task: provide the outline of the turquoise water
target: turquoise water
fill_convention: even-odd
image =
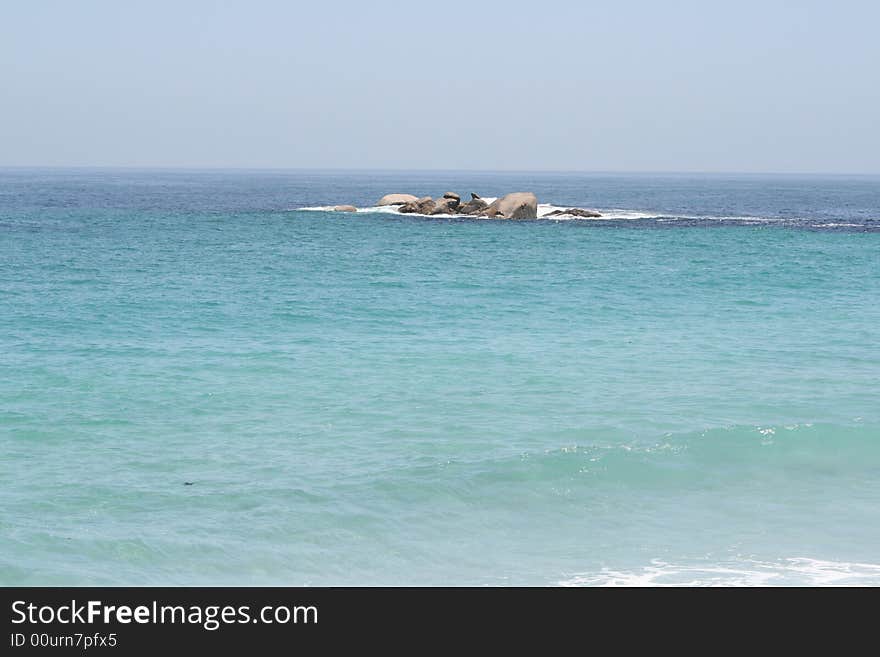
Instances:
[[[686,177],[481,174],[6,171],[0,181],[0,584],[314,584],[880,584],[880,178]],[[640,220],[503,222],[296,211],[298,207],[351,202],[365,205],[389,190],[438,195],[447,189],[489,195],[531,188],[545,201],[648,213]]]

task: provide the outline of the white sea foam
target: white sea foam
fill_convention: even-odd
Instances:
[[[601,220],[627,220],[644,219],[658,217],[658,213],[651,213],[619,209],[598,209],[602,216],[594,219]],[[555,215],[551,217],[546,216],[552,212],[572,208],[573,206],[562,206],[546,203],[538,204],[537,217],[561,221],[576,219],[581,220],[585,218],[567,214]],[[357,208],[357,213],[372,214],[380,213],[399,214],[398,206],[370,206]],[[328,205],[326,206],[315,206],[291,208],[291,211],[302,211],[333,212],[335,206]],[[461,217],[467,215],[455,214],[425,215],[418,213],[406,213],[410,216],[420,217],[429,216],[441,218]],[[497,197],[482,197],[484,201],[491,204]]]
[[[398,214],[397,206],[376,206],[374,207],[365,207],[357,209],[357,213],[391,213]],[[305,211],[328,212],[333,212],[336,206],[330,205],[326,206],[317,206],[293,208],[290,211]]]
[[[549,203],[540,203],[538,207],[537,216],[548,220],[559,221],[633,221],[651,219],[661,222],[692,221],[696,220],[705,221],[734,221],[742,223],[771,223],[772,219],[753,216],[719,216],[697,215],[670,215],[669,213],[622,209],[623,208],[583,208],[593,209],[600,213],[602,217],[586,218],[568,214],[560,214],[548,216],[551,212],[569,209],[576,206],[568,205],[557,205]],[[357,209],[357,213],[368,214],[400,214],[397,206],[370,206]],[[333,212],[335,205],[293,208],[292,211],[312,211]],[[418,213],[407,213],[408,216],[419,217],[431,216],[435,218],[449,218],[462,217],[466,215],[454,214],[426,215]],[[494,202],[495,197],[482,197],[488,203]],[[853,225],[851,224],[827,224],[826,226]]]
[[[661,215],[657,213],[653,213],[615,208],[581,208],[584,209],[594,209],[602,215],[601,217],[591,218],[586,218],[568,214],[555,215],[551,217],[546,216],[552,212],[561,210],[562,211],[576,207],[571,205],[564,206],[560,206],[552,204],[538,204],[538,217],[561,221],[572,220],[591,220],[595,221],[608,220],[635,220],[656,218]]]
[[[829,561],[800,557],[794,557],[775,562],[752,560],[741,560],[705,565],[678,565],[656,560],[641,569],[623,570],[604,569],[598,573],[577,575],[557,583],[563,586],[797,586],[880,586],[880,564]]]

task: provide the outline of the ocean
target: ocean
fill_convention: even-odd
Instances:
[[[741,585],[880,584],[880,177],[528,173],[73,170],[2,169],[0,187],[0,585]],[[532,190],[542,203],[600,209],[603,219],[513,221],[301,210],[348,202],[364,208],[389,191],[438,196],[447,191],[488,196]]]

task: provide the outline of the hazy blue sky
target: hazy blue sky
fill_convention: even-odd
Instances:
[[[4,0],[0,6],[0,165],[61,165],[210,167],[403,168],[688,171],[880,172],[880,2],[778,1],[695,2],[616,0],[593,2],[446,0],[434,3],[370,1],[91,1]]]

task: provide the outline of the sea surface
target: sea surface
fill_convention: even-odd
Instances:
[[[880,584],[880,177],[638,175],[414,172],[179,171],[0,169],[0,585],[337,585]],[[598,220],[508,221],[298,210],[336,204],[368,206],[388,191],[437,196],[449,190],[490,196],[533,190],[544,204],[597,208],[609,217]]]

